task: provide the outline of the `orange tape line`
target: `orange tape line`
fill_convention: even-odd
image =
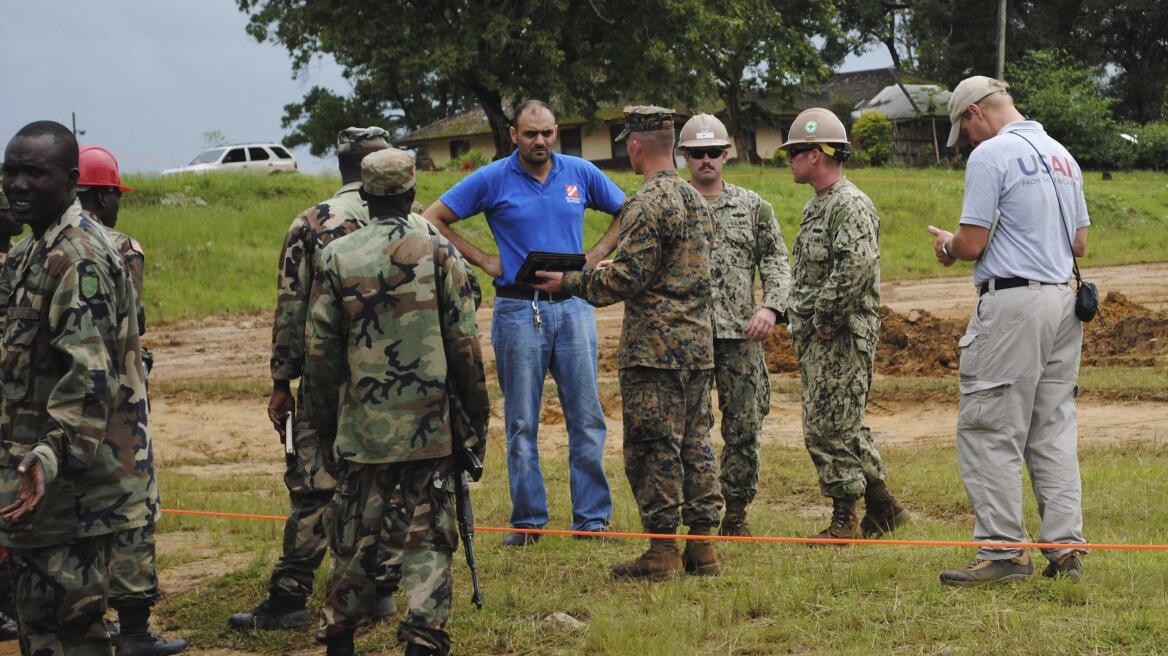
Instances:
[[[1142,551],[1168,551],[1168,544],[1118,544],[1094,543],[1078,544],[1029,542],[1013,543],[963,541],[882,539],[846,539],[768,536],[699,536],[680,534],[671,537],[684,540],[692,539],[727,542],[850,545],[912,546],[919,547],[954,547],[1016,549],[1065,549],[1069,547],[1092,550]],[[630,532],[602,532],[501,527],[476,526],[475,531],[502,533],[520,533],[542,535],[598,537],[629,539],[644,539],[663,538],[661,534]],[[163,508],[163,512],[168,514],[245,519],[287,520],[283,516],[186,510]]]

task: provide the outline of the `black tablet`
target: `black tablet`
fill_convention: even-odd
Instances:
[[[515,282],[519,284],[532,285],[542,282],[535,275],[535,271],[577,271],[582,270],[586,262],[584,254],[559,253],[536,251],[530,251],[516,275]]]

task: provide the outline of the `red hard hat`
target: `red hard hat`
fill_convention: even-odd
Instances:
[[[130,192],[134,189],[122,184],[120,179],[117,160],[111,153],[102,147],[91,145],[81,146],[79,153],[79,174],[78,186],[88,187],[92,186],[115,187],[124,192]]]

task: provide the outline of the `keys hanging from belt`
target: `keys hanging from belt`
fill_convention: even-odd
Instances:
[[[539,292],[537,290],[534,294],[531,304],[533,311],[533,323],[538,335],[542,333],[542,320],[540,314],[538,303]]]

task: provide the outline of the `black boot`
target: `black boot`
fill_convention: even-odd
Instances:
[[[309,619],[305,599],[298,597],[279,595],[270,597],[250,612],[238,613],[232,615],[229,619],[229,627],[238,630],[269,629],[293,629],[302,628],[308,625]]]
[[[116,648],[115,653],[119,656],[166,656],[183,652],[188,648],[188,643],[181,639],[168,640],[149,631],[150,603],[145,602],[115,605],[119,619],[119,634],[115,641]]]
[[[441,652],[437,650],[418,643],[409,643],[404,653],[404,656],[441,656]]]
[[[354,635],[354,631],[351,630],[346,632],[335,635],[327,639],[322,641],[326,646],[326,656],[355,656]]]

